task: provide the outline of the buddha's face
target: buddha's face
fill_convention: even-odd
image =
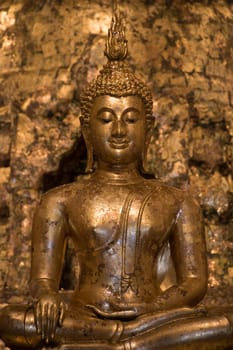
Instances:
[[[98,160],[111,165],[125,165],[139,161],[141,159],[145,141],[146,127],[144,104],[140,97],[134,96],[119,97],[114,97],[107,95],[106,95],[95,98],[93,106],[90,121],[90,135],[92,142],[94,151]]]

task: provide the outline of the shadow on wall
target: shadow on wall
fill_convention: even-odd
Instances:
[[[85,171],[86,161],[86,149],[84,141],[81,135],[74,144],[71,150],[64,154],[60,161],[60,163],[57,170],[53,171],[43,174],[41,182],[41,189],[43,193],[44,193],[53,188],[61,185],[73,182],[79,175],[83,175]]]

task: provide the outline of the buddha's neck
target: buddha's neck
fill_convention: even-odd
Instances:
[[[143,178],[139,172],[138,169],[137,164],[124,165],[114,166],[105,163],[99,162],[98,167],[93,176],[97,181],[100,181],[106,183],[127,184],[141,182]]]

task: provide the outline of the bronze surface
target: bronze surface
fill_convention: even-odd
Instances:
[[[225,349],[233,345],[231,308],[204,308],[197,305],[206,292],[208,277],[202,215],[199,206],[188,193],[166,185],[153,179],[147,179],[142,175],[151,122],[151,97],[142,83],[138,81],[125,62],[125,50],[118,49],[125,41],[121,25],[117,26],[119,17],[116,12],[106,51],[109,62],[84,95],[83,104],[82,128],[89,154],[87,169],[90,174],[79,179],[74,183],[55,188],[44,195],[36,211],[32,233],[31,301],[26,305],[11,305],[0,311],[0,333],[3,340],[11,347],[34,348],[48,347],[53,345],[62,350],[87,349],[181,349]],[[79,272],[79,283],[75,291],[68,296],[60,291],[59,287],[67,239],[72,239],[78,256]],[[112,40],[115,34],[117,40]],[[108,49],[113,44],[113,50]]]

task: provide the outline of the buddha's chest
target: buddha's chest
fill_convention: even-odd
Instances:
[[[137,190],[132,190],[119,188],[106,191],[103,190],[92,193],[87,193],[77,198],[76,204],[74,199],[69,211],[69,229],[73,239],[77,243],[77,247],[82,252],[86,250],[91,251],[108,250],[119,251],[123,249],[128,254],[135,254],[135,250],[143,248],[143,251],[154,251],[154,253],[159,249],[168,235],[176,219],[177,209],[172,200],[164,194],[162,196],[149,188]]]

